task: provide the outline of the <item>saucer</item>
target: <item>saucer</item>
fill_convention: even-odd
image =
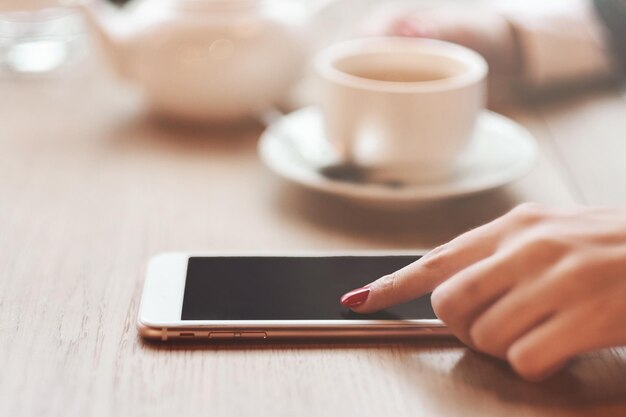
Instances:
[[[422,183],[407,183],[398,188],[382,184],[347,182],[326,177],[319,172],[318,167],[336,162],[336,157],[325,138],[323,123],[319,110],[314,106],[301,109],[278,119],[265,130],[259,141],[259,151],[262,161],[274,172],[287,180],[305,187],[370,205],[387,206],[413,205],[474,194],[498,188],[526,175],[533,168],[538,152],[536,142],[529,132],[511,119],[490,111],[483,111],[478,120],[472,143],[460,158],[454,173],[444,180]]]

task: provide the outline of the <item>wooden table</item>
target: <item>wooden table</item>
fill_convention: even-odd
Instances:
[[[542,151],[538,167],[527,177],[499,191],[411,211],[387,212],[361,208],[326,196],[308,193],[280,181],[260,163],[255,147],[262,127],[253,123],[235,127],[209,130],[160,126],[122,106],[106,106],[96,93],[77,88],[69,99],[64,88],[45,96],[41,83],[0,83],[0,416],[344,416],[626,416],[626,349],[616,349],[585,355],[552,379],[538,384],[524,383],[502,362],[471,352],[455,341],[421,341],[397,343],[265,344],[250,346],[175,346],[144,344],[137,334],[135,323],[147,259],[158,252],[173,250],[238,250],[280,252],[287,250],[428,249],[505,212],[522,201],[557,204],[626,204],[626,103],[624,94],[617,89],[599,90],[539,105],[512,107],[503,111],[528,127],[538,138]]]

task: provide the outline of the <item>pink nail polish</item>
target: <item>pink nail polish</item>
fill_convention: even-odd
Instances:
[[[341,304],[346,307],[351,308],[356,307],[363,304],[367,299],[371,291],[369,288],[363,287],[351,291],[342,296],[340,300]]]
[[[410,20],[406,20],[404,21],[400,21],[396,23],[394,30],[397,34],[401,36],[412,37],[421,37],[428,38],[433,37],[433,33],[431,29],[428,25],[421,22],[417,22]]]

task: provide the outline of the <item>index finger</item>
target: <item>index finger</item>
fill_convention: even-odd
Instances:
[[[342,297],[341,303],[359,313],[368,313],[380,310],[415,299],[431,291],[441,283],[472,264],[493,254],[499,241],[499,221],[495,221],[464,234],[445,244],[436,248],[420,259],[409,265],[391,274],[384,276],[365,287],[351,291]]]

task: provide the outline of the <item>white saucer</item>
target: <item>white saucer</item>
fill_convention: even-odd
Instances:
[[[316,166],[333,162],[334,155],[324,137],[323,121],[317,107],[308,107],[286,115],[275,122],[260,136],[259,151],[262,160],[270,169],[287,180],[306,187],[371,205],[384,206],[415,204],[468,195],[498,188],[528,174],[537,159],[537,145],[529,132],[517,123],[501,115],[485,110],[478,119],[474,140],[470,147],[461,158],[453,176],[445,181],[409,184],[396,188],[378,184],[354,183],[331,179],[319,173]]]

